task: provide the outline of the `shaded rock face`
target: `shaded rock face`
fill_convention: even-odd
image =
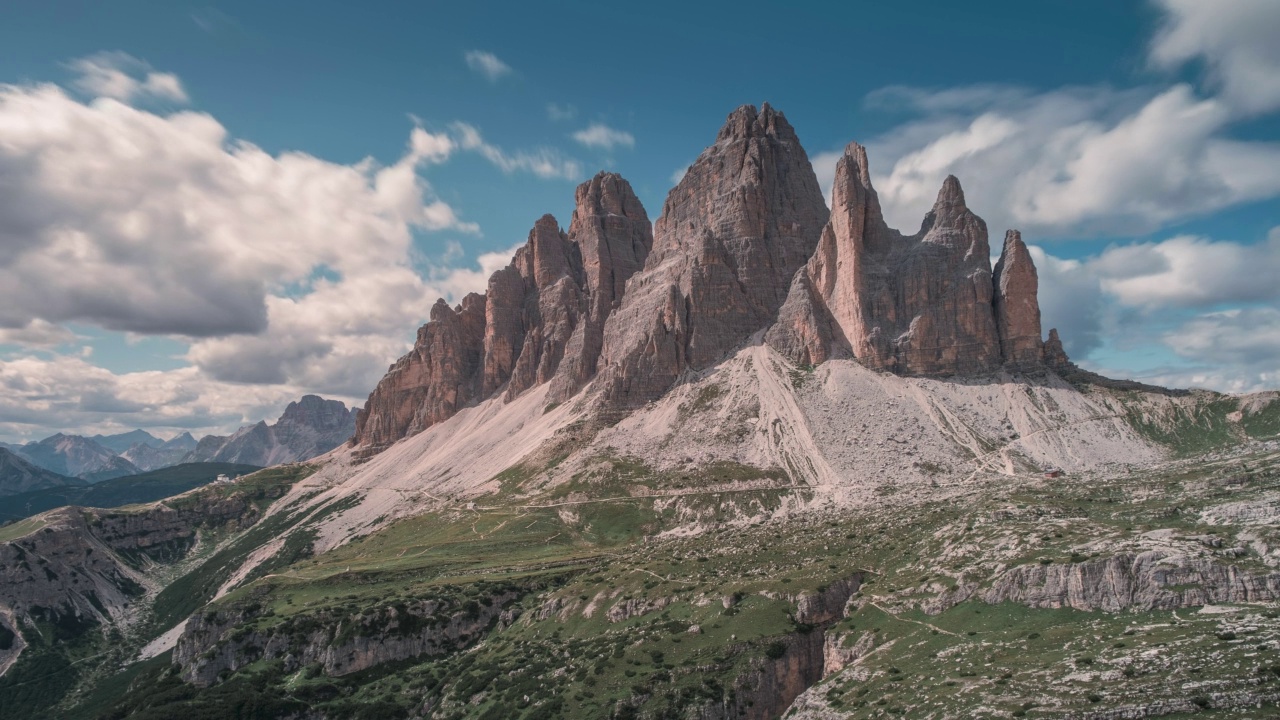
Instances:
[[[1009,230],[1006,234],[1002,253],[994,269],[993,278],[995,292],[994,307],[1002,355],[1007,365],[1017,368],[1037,367],[1043,360],[1042,334],[1038,301],[1038,275],[1030,255],[1017,230]]]
[[[0,496],[10,495],[43,489],[83,485],[83,481],[76,478],[67,477],[39,467],[25,460],[18,455],[4,448],[0,448]]]
[[[220,462],[244,464],[265,467],[310,459],[331,450],[350,438],[355,428],[356,410],[347,408],[341,401],[324,399],[314,395],[305,395],[298,401],[290,403],[275,424],[268,425],[265,421],[242,428],[229,437],[207,436],[200,441],[196,449],[183,459],[184,462]]]
[[[577,245],[581,254],[585,288],[584,301],[580,320],[565,349],[561,366],[549,389],[549,399],[558,402],[573,396],[595,376],[602,348],[606,321],[614,309],[621,303],[628,280],[643,268],[653,244],[652,226],[644,209],[626,181],[617,175],[603,173],[577,188],[575,208],[568,235]]]
[[[479,395],[479,371],[483,354],[486,305],[485,296],[473,293],[466,296],[456,308],[451,308],[441,299],[432,308],[430,321],[419,329],[413,350],[394,363],[357,416],[356,434],[367,444],[383,447],[449,417]]]
[[[183,679],[201,688],[217,684],[221,675],[260,660],[281,660],[289,673],[309,664],[319,664],[327,676],[342,676],[390,662],[463,649],[481,640],[491,628],[509,626],[521,611],[507,608],[521,593],[509,589],[484,598],[472,612],[446,600],[420,600],[381,608],[364,614],[342,615],[330,612],[283,622],[266,630],[241,630],[255,615],[241,608],[192,615],[174,649],[174,663],[181,666]]]
[[[968,208],[958,179],[946,178],[934,205],[916,234],[908,237],[887,226],[870,177],[865,149],[853,142],[837,163],[831,218],[812,257],[796,275],[778,320],[765,337],[769,343],[798,363],[815,365],[834,357],[855,357],[867,367],[908,375],[981,374],[1006,365],[1020,369],[1039,367],[1041,360],[1036,273],[1029,254],[1016,230],[1010,234],[993,278],[986,224]]]
[[[511,400],[532,387],[550,382],[549,397],[553,402],[570,398],[595,377],[606,320],[617,305],[629,278],[642,268],[653,244],[649,218],[627,181],[614,173],[601,173],[577,188],[575,212],[567,234],[550,214],[539,219],[510,265],[491,276],[485,295],[471,294],[453,309],[442,300],[433,308],[430,321],[421,328],[413,350],[394,364],[376,388],[357,419],[354,441],[366,456],[444,420],[468,406],[497,395]]]
[[[654,246],[643,271],[629,282],[622,304],[606,324],[601,363],[605,407],[625,411],[661,396],[684,370],[708,367],[773,321],[798,268],[810,258],[828,214],[817,180],[803,148],[783,115],[765,104],[759,111],[749,105],[732,112],[712,147],[706,149],[668,196],[654,232]]]

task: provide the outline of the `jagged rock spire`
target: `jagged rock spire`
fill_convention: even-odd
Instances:
[[[810,162],[784,115],[766,104],[759,108],[744,105],[729,115],[714,144],[705,150],[666,199],[663,213],[655,225],[653,250],[643,271],[632,279],[623,302],[607,323],[601,364],[606,406],[616,410],[630,409],[662,395],[684,369],[707,367],[743,343],[748,337],[771,324],[786,297],[794,272],[810,258],[829,215]]]
[[[871,181],[864,147],[851,142],[837,164],[831,220],[813,257],[802,271],[766,340],[798,362],[816,363],[830,357],[851,354],[869,367],[907,374],[941,375],[984,372],[999,366],[1001,357],[992,304],[992,286],[986,224],[967,208],[960,182],[953,176],[947,177],[918,234],[907,238],[886,225]]]
[[[440,422],[468,406],[502,393],[508,400],[537,385],[553,381],[549,396],[570,397],[595,375],[605,320],[617,305],[629,278],[642,267],[653,242],[647,213],[625,179],[614,173],[601,173],[577,188],[574,218],[566,235],[552,215],[540,217],[509,265],[490,276],[485,295],[470,294],[454,309],[442,299],[431,310],[430,321],[420,328],[413,350],[393,364],[358,416],[354,442],[365,456]]]
[[[995,315],[1001,344],[1001,352],[1005,365],[1013,369],[1027,369],[1040,366],[1043,361],[1041,318],[1038,302],[1038,275],[1030,254],[1018,230],[1009,230],[1006,234],[1001,256],[995,266],[993,274]]]
[[[579,247],[585,279],[585,306],[582,311],[582,317],[568,343],[560,369],[553,379],[548,395],[549,401],[560,402],[573,396],[595,376],[602,347],[606,319],[622,300],[627,281],[643,267],[653,244],[652,226],[644,209],[628,182],[618,174],[602,172],[577,188],[575,209],[569,231],[569,239]]]
[[[396,363],[375,390],[358,421],[356,442],[371,451],[441,421],[468,405],[500,395],[508,400],[546,382],[549,402],[566,401],[595,379],[603,413],[622,413],[663,395],[683,372],[711,366],[765,330],[765,340],[799,363],[816,364],[833,357],[854,357],[870,368],[912,375],[948,375],[1069,366],[1055,331],[1041,345],[1036,270],[1018,231],[1010,231],[993,275],[986,224],[968,208],[959,179],[948,175],[919,231],[910,237],[888,227],[872,182],[865,147],[851,142],[836,165],[832,211],[828,211],[806,153],[784,115],[766,104],[738,107],[668,197],[654,227],[627,181],[613,173],[601,173],[577,188],[575,210],[567,234],[550,214],[539,219],[510,265],[491,276],[486,294],[469,296],[456,308],[438,302],[412,351]]]

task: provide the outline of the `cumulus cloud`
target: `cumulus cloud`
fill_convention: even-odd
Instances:
[[[1280,384],[1280,309],[1273,307],[1250,307],[1202,314],[1163,335],[1164,342],[1179,356],[1193,364],[1190,368],[1164,373],[1164,377],[1173,383],[1240,392],[1273,389]]]
[[[0,327],[0,345],[18,345],[29,348],[37,348],[48,349],[74,342],[78,339],[74,333],[63,327],[40,318],[34,318],[21,327],[8,328]]]
[[[1159,242],[1112,246],[1097,254],[1079,259],[1061,259],[1032,244],[1029,248],[1040,275],[1040,304],[1045,328],[1058,327],[1068,354],[1089,365],[1088,355],[1108,342],[1123,347],[1161,347],[1186,362],[1185,366],[1156,368],[1146,371],[1141,379],[1175,387],[1197,386],[1229,391],[1256,390],[1275,385],[1280,337],[1280,311],[1270,304],[1280,299],[1280,231],[1277,227],[1264,242],[1250,244],[1179,235]]]
[[[562,156],[558,151],[548,148],[541,148],[531,151],[519,151],[510,153],[485,141],[477,127],[466,123],[456,122],[450,126],[457,136],[459,145],[464,150],[476,152],[505,173],[527,172],[541,178],[575,180],[582,175],[582,166],[576,161]]]
[[[105,52],[72,61],[69,66],[78,76],[74,82],[76,88],[92,96],[110,98],[125,102],[148,98],[184,103],[188,102],[188,96],[178,78],[175,74],[156,72],[145,62],[121,52]]]
[[[1213,86],[1221,91],[1221,98],[1244,113],[1264,112],[1280,106],[1280,4],[1270,0],[1217,0],[1210,2],[1195,0],[1158,0],[1157,4],[1165,14],[1165,22],[1150,47],[1150,58],[1153,64],[1166,68],[1175,68],[1194,60],[1202,60],[1209,70]]]
[[[1236,117],[1222,100],[1199,98],[1188,85],[1177,85],[1164,90],[1144,89],[1121,92],[1105,88],[1073,88],[1041,93],[989,86],[933,93],[895,87],[872,96],[873,104],[917,113],[916,119],[868,143],[874,181],[891,222],[907,231],[913,230],[932,204],[943,179],[950,173],[960,177],[970,204],[996,228],[1018,227],[1031,233],[1118,234],[1152,231],[1173,221],[1280,194],[1280,143],[1231,139],[1228,132]],[[819,176],[829,186],[837,153],[818,154]]]
[[[277,416],[287,404],[304,393],[303,387],[288,385],[246,385],[217,382],[191,366],[169,371],[152,371],[115,374],[78,357],[64,356],[41,357],[32,355],[6,359],[0,366],[0,436],[24,440],[40,439],[60,430],[73,430],[87,434],[119,432],[141,426],[175,433],[182,430],[229,432],[242,425]],[[356,403],[359,398],[341,398]]]
[[[612,128],[600,123],[594,123],[585,128],[572,134],[572,139],[586,147],[608,151],[618,147],[634,148],[635,144],[635,138],[631,133]]]
[[[200,112],[153,113],[104,94],[86,103],[53,85],[0,85],[0,345],[10,346],[0,367],[0,434],[27,437],[62,429],[102,431],[135,426],[226,430],[278,414],[283,405],[307,391],[358,402],[371,390],[389,361],[403,353],[437,297],[459,300],[464,293],[483,289],[489,274],[508,262],[513,250],[482,254],[475,265],[460,265],[462,247],[444,261],[424,261],[414,250],[413,235],[424,230],[476,235],[479,228],[437,197],[422,174],[464,151],[477,151],[506,171],[524,170],[544,176],[574,175],[577,168],[555,155],[508,154],[483,142],[478,132],[410,130],[402,156],[387,166],[370,159],[345,166],[293,151],[274,155],[230,135],[216,119]],[[187,343],[187,367],[165,372],[115,373],[94,365],[65,323],[81,323],[138,335],[169,335]]]
[[[493,83],[513,72],[512,68],[491,52],[476,50],[465,52],[464,59],[470,69],[486,78],[489,82]]]
[[[225,129],[209,115],[191,112],[160,116],[105,97],[85,105],[51,84],[36,87],[0,86],[0,251],[0,327],[21,328],[38,318],[54,323],[83,320],[111,330],[203,336],[262,332],[268,325],[267,298],[325,266],[343,277],[358,278],[405,266],[413,228],[475,232],[476,225],[461,221],[451,207],[436,198],[415,170],[448,157],[453,142],[415,127],[403,158],[384,168],[369,160],[354,166],[336,165],[302,153],[269,154],[251,144],[229,138]]]
[[[1245,303],[1280,299],[1280,230],[1273,230],[1266,242],[1250,245],[1227,242],[1216,242],[1202,237],[1180,236],[1156,243],[1144,243],[1108,248],[1093,264],[1103,289],[1127,305],[1144,307],[1205,306],[1226,303]]]

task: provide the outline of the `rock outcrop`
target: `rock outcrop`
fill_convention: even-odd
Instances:
[[[625,411],[661,396],[684,370],[708,367],[774,321],[797,269],[810,258],[828,214],[816,177],[794,131],[783,115],[766,104],[759,110],[747,105],[732,112],[713,145],[704,151],[669,195],[654,231],[654,246],[643,271],[629,282],[622,304],[606,324],[601,361],[601,388],[607,410]]]
[[[569,237],[579,247],[585,282],[585,301],[580,320],[564,351],[563,361],[549,391],[549,400],[559,402],[573,396],[595,376],[602,348],[606,320],[622,300],[628,280],[643,268],[653,244],[653,229],[644,209],[627,182],[616,174],[602,173],[577,188],[575,210],[570,224]]]
[[[1042,345],[1036,269],[1018,231],[1010,231],[993,274],[986,223],[968,208],[959,180],[948,176],[917,234],[908,236],[888,227],[871,179],[864,147],[851,142],[837,166],[830,212],[807,156],[787,118],[768,105],[739,107],[671,192],[654,227],[625,179],[603,172],[577,188],[575,210],[567,234],[550,214],[539,219],[510,265],[490,277],[485,295],[470,295],[453,309],[440,300],[410,353],[392,365],[358,418],[354,442],[365,457],[494,396],[509,400],[546,383],[548,404],[566,401],[591,384],[595,412],[608,420],[662,397],[685,372],[707,369],[747,343],[763,339],[800,365],[816,365],[834,357],[855,358],[866,367],[907,375],[944,376],[1067,367],[1059,342]]]
[[[1043,350],[1040,311],[1038,304],[1038,275],[1030,255],[1017,230],[1009,230],[1006,235],[1002,252],[993,272],[995,317],[1000,340],[1001,354],[1006,365],[1016,369],[1035,368],[1043,363]]]
[[[173,652],[174,663],[181,666],[183,679],[199,687],[213,686],[225,674],[259,660],[281,660],[288,672],[315,663],[329,676],[347,675],[390,662],[465,649],[484,638],[490,628],[509,626],[520,610],[508,607],[523,594],[524,588],[513,586],[466,603],[450,597],[402,602],[351,615],[329,610],[287,619],[264,630],[251,625],[258,612],[242,607],[194,615],[189,618]]]
[[[1037,608],[1072,608],[1080,610],[1173,609],[1213,604],[1270,602],[1280,598],[1280,573],[1253,575],[1234,566],[1203,557],[1194,557],[1157,550],[1138,553],[1121,553],[1108,558],[1072,564],[1024,565],[1009,569],[996,579],[982,599],[989,603],[1014,602]]]
[[[986,224],[967,207],[963,190],[955,176],[947,177],[919,232],[910,237],[888,227],[870,178],[865,148],[852,142],[837,163],[831,218],[811,259],[797,272],[776,323],[766,335],[766,341],[801,365],[815,365],[833,357],[854,357],[867,367],[908,375],[939,376],[988,373],[1004,365],[1021,371],[1042,365],[1035,267],[1017,231],[1010,232],[993,278]]]
[[[419,329],[413,350],[398,360],[389,370],[358,415],[356,433],[368,446],[383,447],[451,416],[479,395],[478,374],[483,356],[486,297],[472,292],[457,307],[451,308],[442,298],[432,307],[430,321]]]
[[[498,395],[511,400],[536,385],[550,382],[549,399],[557,402],[573,396],[596,375],[606,321],[620,301],[629,278],[643,267],[652,245],[652,233],[647,214],[629,184],[617,174],[602,172],[577,188],[576,206],[568,234],[561,230],[555,218],[548,214],[539,219],[510,265],[492,275],[484,295],[470,294],[454,309],[442,300],[433,308],[430,321],[420,329],[413,351],[393,364],[357,418],[354,441],[363,455],[373,454],[401,438],[418,433],[470,405]]]

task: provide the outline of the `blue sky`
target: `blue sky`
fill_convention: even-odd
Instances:
[[[1246,391],[1280,384],[1280,282],[1280,95],[1279,4],[1261,0],[1131,2],[1050,2],[777,4],[745,3],[216,3],[31,3],[7,9],[0,30],[0,186],[2,292],[0,315],[0,439],[30,439],[57,430],[223,431],[274,414],[303,391],[360,402],[389,362],[405,350],[435,296],[477,289],[544,212],[568,224],[575,184],[604,168],[629,178],[653,219],[680,170],[699,155],[734,106],[768,101],[791,119],[825,186],[839,150],[852,139],[869,145],[873,175],[892,222],[912,231],[946,173],[959,175],[974,210],[990,222],[994,243],[1013,225],[1038,249],[1046,324],[1061,326],[1069,353],[1088,368],[1168,384]]]

